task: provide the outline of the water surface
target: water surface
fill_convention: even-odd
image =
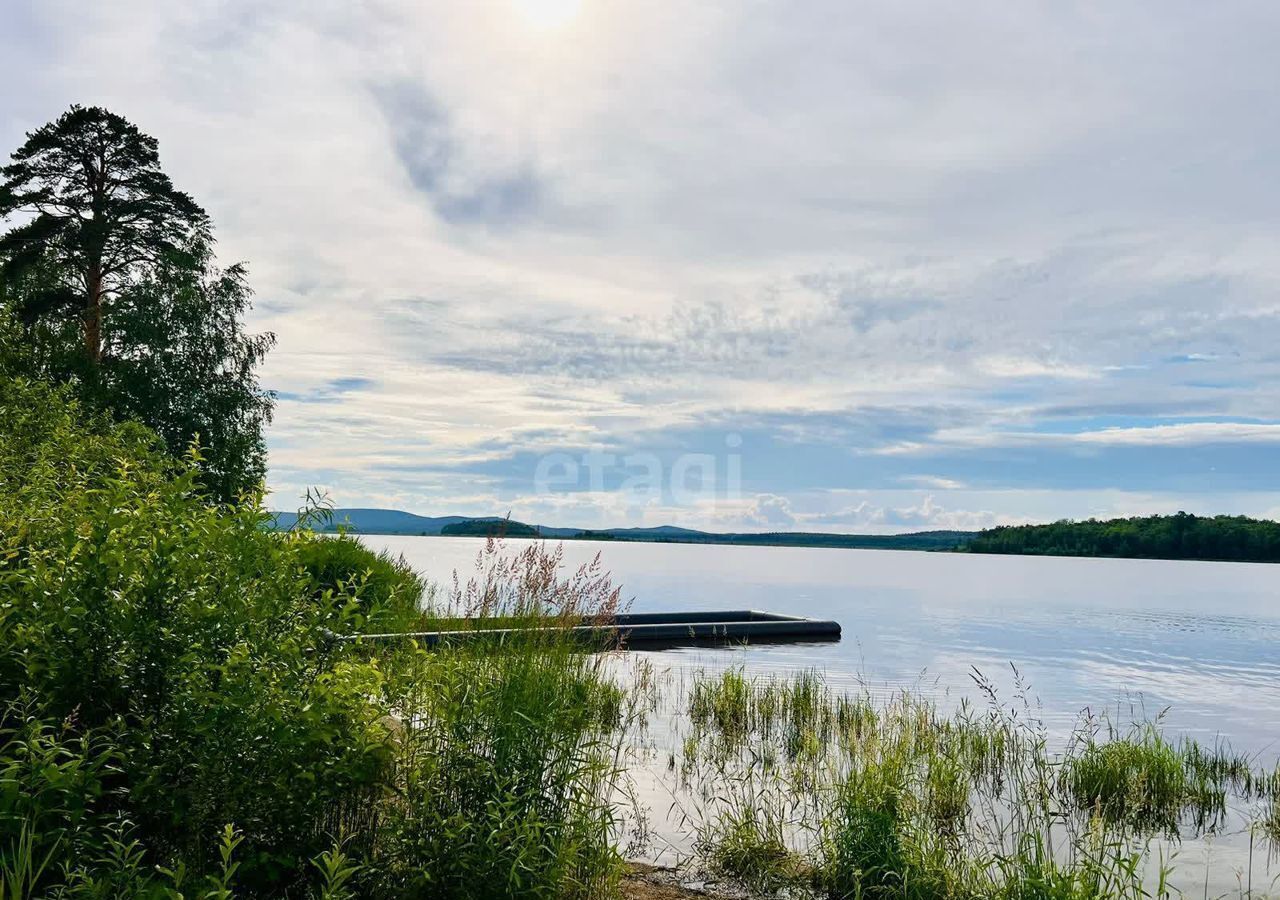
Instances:
[[[679,684],[696,670],[740,666],[760,676],[818,668],[831,686],[886,695],[903,689],[930,696],[944,708],[966,700],[986,704],[974,673],[996,685],[998,701],[1040,718],[1050,739],[1066,736],[1083,715],[1106,715],[1118,725],[1161,716],[1166,731],[1213,743],[1222,740],[1269,769],[1280,755],[1280,565],[1199,562],[996,556],[896,551],[628,543],[565,542],[565,566],[575,567],[599,555],[637,611],[751,608],[834,619],[844,626],[840,643],[662,650],[643,654]],[[1213,838],[1153,843],[1144,873],[1154,881],[1160,854],[1178,861],[1173,884],[1191,896],[1236,896],[1247,886],[1280,884],[1276,859],[1255,844],[1248,809],[1239,809]],[[367,544],[400,554],[430,580],[447,585],[456,569],[465,581],[484,542],[471,538],[365,536]],[[631,770],[642,799],[654,814],[652,859],[672,863],[688,852],[690,837],[665,786],[669,779],[660,759]],[[511,540],[513,553],[529,542]]]
[[[1083,711],[1152,717],[1164,711],[1167,727],[1203,739],[1225,738],[1235,747],[1272,761],[1280,748],[1280,567],[1263,564],[996,556],[898,551],[631,543],[564,542],[566,564],[578,565],[598,553],[637,611],[750,608],[835,619],[844,627],[840,643],[760,646],[722,650],[695,648],[660,651],[662,663],[677,667],[743,665],[753,671],[822,670],[834,686],[862,684],[877,692],[912,687],[949,701],[978,696],[972,675],[975,668],[997,685],[1002,697],[1014,702],[1016,669],[1050,731],[1066,731]],[[396,552],[431,580],[447,582],[456,568],[465,578],[484,543],[472,538],[365,536],[368,544]],[[511,540],[513,550],[528,542]]]

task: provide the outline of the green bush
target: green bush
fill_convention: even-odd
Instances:
[[[390,632],[407,631],[420,622],[424,585],[403,559],[370,550],[353,537],[308,535],[297,541],[296,551],[299,561],[309,578],[311,594],[320,600],[335,596],[349,596],[354,607],[346,612],[348,625],[354,625],[367,632]]]
[[[478,555],[475,577],[426,610],[427,621],[437,623],[463,612],[475,617],[469,625],[484,630],[491,621],[516,630],[493,640],[464,642],[435,653],[416,648],[401,654],[392,705],[398,712],[402,803],[388,808],[382,853],[398,863],[378,873],[385,894],[453,898],[586,898],[612,895],[621,871],[612,802],[621,776],[620,747],[626,697],[605,674],[605,659],[583,652],[571,634],[547,625],[610,616],[619,596],[594,563],[563,577],[561,552],[534,545],[511,557],[491,540]]]
[[[84,735],[108,734],[119,754],[113,787],[121,806],[159,860],[181,858],[199,870],[217,862],[219,828],[234,821],[249,848],[239,873],[246,884],[287,884],[306,873],[306,862],[325,848],[343,805],[377,789],[390,762],[390,744],[377,698],[382,675],[374,662],[330,662],[318,627],[358,616],[350,597],[337,589],[315,596],[296,549],[307,537],[281,537],[265,530],[257,504],[215,508],[199,492],[193,466],[175,465],[141,429],[112,427],[96,420],[82,426],[64,393],[10,381],[0,388],[0,413],[11,426],[0,453],[0,576],[3,586],[3,691],[11,697],[22,687],[37,699],[45,719],[73,721]]]
[[[14,701],[0,712],[0,859],[6,860],[0,874],[10,893],[0,890],[0,896],[9,896],[19,884],[25,892],[41,883],[49,862],[57,859],[82,857],[103,847],[118,798],[111,795],[118,789],[121,760],[119,749],[107,733],[81,733],[70,720],[57,725],[40,718],[30,702]]]
[[[410,643],[332,642],[328,632],[356,634],[423,624],[421,581],[401,562],[369,551],[352,539],[271,531],[259,501],[214,506],[198,486],[196,460],[174,461],[144,429],[83,414],[61,389],[0,377],[0,657],[0,697],[13,699],[0,714],[0,895],[227,896],[306,896],[594,896],[611,886],[618,868],[609,833],[619,698],[598,667],[560,635],[541,633],[535,641],[430,653]],[[558,581],[559,560],[539,552],[490,567],[482,615],[539,617],[552,607],[569,622],[607,581]]]
[[[415,896],[582,898],[604,896],[617,877],[620,860],[611,840],[613,813],[608,801],[615,777],[612,717],[618,701],[598,670],[600,663],[565,646],[528,648],[519,645],[496,648],[475,646],[419,655],[410,695],[405,697],[402,741],[407,774],[403,806],[389,812],[387,853],[405,862],[398,886]]]

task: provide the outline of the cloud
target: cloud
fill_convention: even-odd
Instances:
[[[1165,449],[1186,446],[1239,445],[1280,443],[1280,423],[1266,422],[1182,422],[1174,424],[1116,427],[1071,432],[1035,431],[1014,432],[971,429],[939,430],[926,442],[910,441],[891,444],[870,451],[882,455],[919,455],[935,453],[944,448],[1116,447],[1152,447]]]
[[[1112,428],[1080,433],[1071,437],[1082,443],[1139,446],[1168,446],[1189,444],[1238,443],[1271,443],[1280,442],[1280,423],[1227,423],[1193,422],[1146,427]]]
[[[913,475],[911,476],[904,476],[901,480],[905,483],[925,488],[930,488],[942,490],[956,490],[963,489],[966,485],[962,482],[952,479],[927,475]]]
[[[884,520],[887,525],[938,529],[975,530],[991,527],[999,522],[999,518],[994,512],[986,510],[972,511],[946,509],[935,502],[932,494],[925,496],[920,505],[884,510]]]
[[[417,82],[404,80],[377,87],[371,92],[386,121],[395,154],[413,186],[429,198],[435,211],[448,222],[456,224],[504,225],[531,215],[539,205],[541,189],[531,159],[516,161],[505,171],[487,171],[483,165],[477,169],[477,160],[464,159],[448,113]]]
[[[1261,0],[1161,9],[1123,1],[1099,9],[993,4],[925,14],[908,5],[856,10],[835,0],[778,7],[627,1],[588,5],[561,30],[529,30],[503,1],[307,5],[243,0],[164,5],[135,0],[95,7],[55,0],[18,3],[0,37],[0,145],[7,148],[73,101],[106,103],[158,138],[166,171],[211,210],[225,260],[248,258],[259,303],[252,325],[279,334],[263,375],[282,400],[270,435],[270,485],[283,497],[322,482],[345,504],[474,511],[648,517],[740,527],[936,527],[1096,508],[1256,508],[1241,486],[1264,496],[1280,406],[1279,183],[1280,122],[1256,113],[1280,67],[1269,43],[1280,9]],[[662,455],[725,451],[725,435],[742,435],[743,501],[644,507],[600,491],[533,497],[531,471],[540,455],[597,448]]]
[[[980,372],[999,378],[1042,378],[1090,379],[1100,377],[1101,373],[1087,367],[1031,358],[996,355],[979,358],[974,364]]]
[[[1000,524],[1014,524],[1009,516],[986,510],[948,509],[937,503],[932,494],[926,494],[917,504],[903,506],[881,505],[869,500],[863,500],[854,505],[845,507],[830,515],[817,514],[812,517],[814,521],[827,527],[823,530],[834,530],[833,526],[874,531],[961,530],[978,530]]]
[[[749,511],[745,515],[745,521],[752,525],[766,526],[772,528],[788,527],[794,525],[797,520],[791,509],[790,502],[786,497],[770,494],[757,496]]]
[[[305,392],[279,391],[276,395],[277,403],[337,403],[344,395],[373,389],[377,383],[369,378],[349,376],[333,379],[327,383]]]

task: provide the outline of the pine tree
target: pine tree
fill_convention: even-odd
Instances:
[[[17,223],[0,237],[0,305],[22,324],[20,350],[30,374],[72,383],[85,401],[152,427],[176,454],[198,440],[203,454],[206,487],[221,500],[256,487],[266,468],[262,427],[271,417],[272,397],[258,387],[256,370],[275,337],[245,334],[242,321],[251,297],[242,265],[220,270],[214,265],[212,228],[208,215],[189,195],[176,189],[160,168],[157,142],[125,119],[102,108],[74,106],[55,121],[31,133],[0,173],[0,217]]]

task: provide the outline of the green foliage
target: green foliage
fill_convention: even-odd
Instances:
[[[0,444],[0,696],[23,698],[0,712],[0,841],[4,890],[81,896],[330,896],[492,896],[498,882],[503,896],[594,896],[615,879],[617,858],[609,839],[619,697],[595,663],[545,631],[534,643],[437,655],[412,645],[335,644],[327,635],[422,623],[422,584],[405,566],[347,539],[271,531],[258,502],[209,507],[199,486],[195,461],[175,463],[148,431],[84,413],[65,388],[0,378],[0,415],[8,426]],[[535,608],[508,605],[545,577],[537,597],[589,599],[574,581],[557,582],[558,562],[533,553],[520,568],[495,567],[483,589],[496,616],[535,615]]]
[[[563,575],[562,552],[532,545],[511,557],[492,539],[478,556],[474,578],[458,583],[427,612],[424,624],[429,630],[460,613],[473,617],[467,626],[486,631],[494,622],[515,630],[501,640],[464,642],[439,653],[412,647],[394,651],[405,674],[394,693],[404,804],[389,809],[384,853],[406,863],[378,876],[394,881],[385,892],[449,898],[582,898],[609,896],[620,874],[620,857],[614,841],[615,816],[612,801],[621,777],[620,744],[626,711],[624,694],[607,675],[605,658],[584,654],[567,627],[584,619],[613,615],[619,596],[595,561]]]
[[[840,784],[830,820],[826,825],[826,847],[822,877],[830,891],[838,897],[859,896],[873,897],[911,895],[906,888],[923,886],[925,880],[912,871],[904,850],[901,796],[905,789],[902,758],[890,757],[886,759],[873,759],[850,772]]]
[[[1259,791],[1267,797],[1267,803],[1259,822],[1260,831],[1273,847],[1280,847],[1280,763],[1275,769],[1264,777],[1264,788]]]
[[[95,381],[82,384],[81,395],[96,406],[110,410],[117,419],[140,421],[158,433],[172,454],[182,454],[193,440],[201,446],[200,483],[215,497],[228,501],[242,492],[256,491],[265,474],[264,426],[270,419],[274,401],[258,387],[256,370],[275,341],[273,334],[245,334],[242,321],[250,309],[252,296],[245,267],[239,263],[222,270],[214,266],[210,243],[192,246],[182,260],[164,259],[112,302],[104,338],[107,345]]]
[[[14,426],[0,462],[0,574],[5,590],[2,692],[13,697],[23,687],[39,699],[44,717],[74,720],[91,735],[108,729],[119,752],[119,788],[150,849],[201,868],[215,858],[209,837],[226,822],[235,822],[255,851],[244,861],[242,877],[250,883],[286,882],[318,851],[339,799],[375,789],[391,755],[380,707],[371,702],[384,676],[373,662],[330,664],[320,645],[319,626],[350,619],[348,597],[330,592],[318,603],[294,551],[296,540],[267,533],[256,505],[215,510],[201,500],[192,469],[171,465],[137,429],[78,428],[73,405],[46,388],[9,382],[0,389],[0,409]]]
[[[345,852],[341,844],[336,844],[312,862],[319,876],[317,895],[318,900],[349,900],[355,896],[351,888],[351,883],[361,872],[363,867],[351,859]]]
[[[28,318],[68,314],[79,317],[89,362],[96,362],[101,351],[102,299],[120,291],[146,267],[167,255],[181,254],[190,242],[209,238],[208,215],[186,194],[176,190],[159,166],[157,143],[126,120],[102,108],[75,105],[56,120],[30,133],[0,172],[0,218],[27,211],[29,219],[0,237],[5,281],[34,277],[23,307]]]
[[[1007,710],[994,702],[984,715],[965,705],[947,714],[930,701],[905,693],[874,701],[870,694],[834,695],[815,673],[753,678],[733,669],[713,675],[698,674],[686,693],[689,732],[675,735],[683,758],[671,761],[686,791],[673,802],[694,804],[689,812],[699,823],[695,849],[705,866],[756,889],[810,891],[834,898],[902,898],[906,900],[1001,898],[1008,900],[1170,897],[1170,864],[1153,846],[1153,838],[1225,833],[1227,800],[1242,804],[1266,797],[1258,827],[1267,834],[1275,815],[1275,776],[1253,772],[1248,760],[1221,748],[1168,739],[1154,722],[1124,733],[1085,719],[1059,755],[1050,752],[1042,726],[1019,709]]]
[[[1072,758],[1064,771],[1065,787],[1082,807],[1095,808],[1110,819],[1140,823],[1149,822],[1167,831],[1176,829],[1177,816],[1186,800],[1190,786],[1187,772],[1177,748],[1155,730],[1148,728],[1135,737],[1088,745],[1079,757]]]
[[[0,236],[0,328],[5,334],[0,354],[25,374],[71,385],[83,403],[109,411],[118,421],[139,420],[158,433],[172,453],[181,455],[197,437],[202,448],[199,466],[204,487],[223,501],[256,489],[264,474],[263,426],[270,418],[273,400],[257,386],[256,369],[275,340],[271,335],[246,335],[241,324],[252,297],[240,264],[220,271],[213,263],[211,226],[204,211],[160,171],[156,141],[107,109],[74,107],[54,122],[32,133],[0,172],[0,219],[26,213],[25,219]]]
[[[103,827],[110,823],[109,811],[114,804],[113,787],[118,781],[121,760],[118,747],[106,732],[82,733],[69,722],[59,724],[37,717],[32,704],[15,701],[0,713],[0,847],[12,849],[8,857],[26,874],[10,873],[9,883],[35,883],[43,866],[35,861],[62,855],[77,855],[93,847]]]
[[[1148,723],[1125,734],[1110,733],[1102,742],[1091,736],[1065,761],[1061,777],[1063,790],[1082,808],[1088,809],[1105,821],[1132,829],[1176,835],[1181,822],[1189,816],[1199,830],[1219,825],[1226,818],[1229,793],[1249,793],[1257,787],[1267,788],[1266,782],[1258,782],[1247,759],[1221,747],[1209,749],[1194,741],[1171,742],[1155,725]]]
[[[345,536],[331,537],[306,534],[297,539],[296,552],[300,563],[310,581],[310,591],[318,600],[327,601],[336,596],[346,596],[351,607],[344,611],[347,626],[370,632],[405,632],[421,622],[424,586],[421,580],[403,560],[386,553],[374,553],[354,538]]]
[[[722,818],[705,830],[698,844],[700,851],[705,854],[714,872],[727,876],[757,892],[772,893],[804,882],[809,874],[803,858],[786,845],[786,821],[773,810],[764,814],[739,808],[726,810]]]
[[[1045,525],[1004,526],[981,532],[964,545],[965,551],[978,553],[1029,554],[1044,555],[1280,562],[1280,523],[1241,516],[1202,517],[1181,512],[1171,516],[1153,516],[1111,520],[1063,521]]]
[[[405,788],[406,815],[392,817],[390,854],[414,864],[403,886],[422,895],[475,898],[522,897],[601,897],[618,877],[620,859],[610,837],[614,815],[607,799],[618,774],[613,764],[616,697],[602,680],[599,661],[576,652],[567,642],[507,646],[496,649],[473,644],[441,653],[419,653],[410,692],[402,698],[402,744],[411,763]]]

